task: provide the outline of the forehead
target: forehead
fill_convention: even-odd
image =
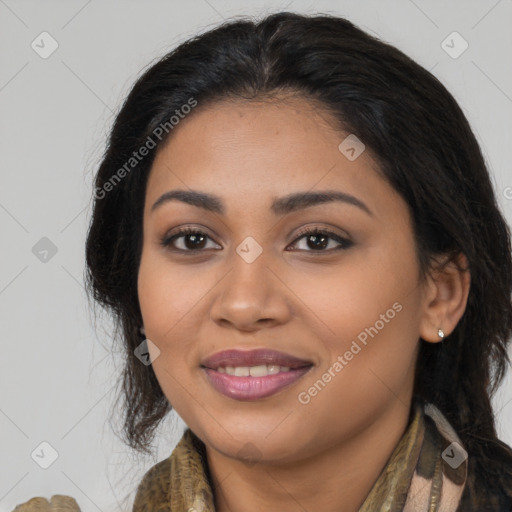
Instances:
[[[384,198],[383,186],[388,194],[394,193],[378,171],[378,165],[366,149],[354,160],[350,160],[338,147],[350,134],[337,128],[335,120],[315,103],[296,97],[263,101],[225,101],[209,105],[205,108],[197,107],[193,113],[181,121],[164,146],[158,151],[148,180],[147,193],[148,203],[152,203],[161,194],[173,188],[202,190],[224,197],[234,197],[252,203],[260,199],[321,188],[336,188],[355,195],[375,195]]]

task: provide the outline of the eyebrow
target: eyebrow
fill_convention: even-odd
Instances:
[[[325,190],[316,192],[303,192],[290,194],[274,200],[271,206],[271,209],[275,215],[284,215],[295,211],[322,204],[333,202],[341,202],[358,207],[369,215],[373,216],[372,212],[364,202],[353,195],[335,190]],[[191,190],[187,191],[183,190],[173,190],[165,193],[158,198],[151,208],[151,213],[164,204],[176,200],[215,213],[222,215],[225,213],[225,208],[220,197],[207,193]]]

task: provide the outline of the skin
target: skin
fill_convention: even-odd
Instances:
[[[147,336],[161,352],[152,354],[154,370],[165,396],[195,434],[205,443],[218,512],[247,512],[265,510],[358,511],[407,427],[420,337],[435,344],[439,326],[448,335],[455,327],[465,309],[469,287],[469,274],[459,272],[453,264],[421,281],[408,206],[380,174],[369,149],[351,162],[337,148],[348,134],[334,128],[326,116],[305,99],[292,97],[261,101],[229,101],[197,109],[177,126],[167,144],[157,154],[148,180],[143,222],[143,248],[138,279],[139,300]],[[313,362],[313,368],[297,382],[274,395],[255,401],[239,401],[221,395],[210,385],[200,365],[204,358],[225,349],[272,348]],[[307,405],[299,402],[298,395],[312,386],[347,351],[355,339],[398,302],[402,308]],[[333,201],[277,216],[269,208],[274,199],[290,193],[328,190],[347,192],[364,202],[373,214],[351,204]],[[150,207],[164,193],[176,189],[206,192],[219,196],[227,210],[221,215],[177,200],[169,201],[152,212]],[[165,249],[159,241],[183,224],[207,233],[207,247],[184,255],[186,236]],[[338,251],[339,243],[330,238],[328,247],[319,250],[296,235],[301,228],[329,229],[353,244]],[[248,264],[234,249],[250,235],[264,250],[254,262]],[[242,448],[251,442],[257,463],[246,463]]]

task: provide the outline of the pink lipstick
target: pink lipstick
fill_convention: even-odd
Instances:
[[[268,349],[259,349],[250,351],[233,349],[220,352],[205,359],[201,364],[210,383],[219,393],[236,400],[251,401],[270,396],[289,386],[298,380],[312,368],[312,362],[280,352]]]

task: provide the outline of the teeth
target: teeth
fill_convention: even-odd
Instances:
[[[265,364],[256,366],[248,367],[249,366],[241,367],[234,367],[230,366],[222,367],[218,367],[216,370],[217,372],[239,377],[245,377],[249,376],[256,377],[262,377],[275,374],[282,372],[286,372],[290,371],[290,367],[275,365],[272,364],[268,365]]]
[[[235,376],[240,377],[246,377],[250,375],[250,372],[249,367],[235,367],[234,374]]]
[[[280,367],[279,365],[267,365],[268,369],[268,374],[275,374],[279,373]]]
[[[267,367],[268,366],[264,364],[258,366],[250,367],[249,372],[251,377],[262,377],[268,375]]]

